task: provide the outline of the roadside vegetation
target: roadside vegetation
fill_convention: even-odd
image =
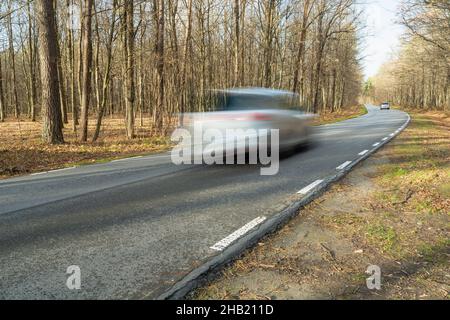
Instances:
[[[8,120],[0,125],[0,135],[3,139],[0,143],[0,179],[14,176],[75,166],[104,162],[126,157],[162,152],[170,148],[171,144],[170,138],[164,136],[150,135],[149,120],[145,119],[143,127],[139,126],[136,131],[136,138],[130,141],[124,137],[125,125],[122,118],[108,118],[104,122],[104,133],[96,143],[81,143],[73,132],[68,128],[64,130],[66,143],[61,145],[50,145],[43,142],[40,137],[41,133],[40,123],[26,120],[19,121],[14,119]],[[92,125],[89,130],[94,130]]]
[[[449,257],[450,247],[450,115],[440,112],[412,113],[412,123],[402,134],[373,156],[361,164],[340,182],[331,187],[329,191],[304,208],[299,215],[276,233],[267,237],[220,273],[217,279],[194,293],[191,298],[198,299],[420,299],[450,299],[450,277]],[[366,289],[366,272],[368,265],[379,265],[382,271],[382,289],[373,291]]]
[[[364,105],[359,105],[344,109],[333,112],[327,111],[320,113],[316,119],[311,124],[316,126],[319,125],[329,124],[350,119],[358,117],[367,114],[367,110]]]

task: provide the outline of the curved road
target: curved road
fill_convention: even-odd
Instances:
[[[219,254],[221,249],[243,233],[264,219],[274,216],[288,203],[309,191],[310,184],[336,174],[338,168],[358,159],[384,141],[391,139],[408,120],[408,114],[397,110],[381,111],[377,107],[368,106],[368,115],[334,124],[317,127],[315,134],[317,146],[282,160],[279,173],[274,176],[261,176],[259,166],[176,166],[170,163],[170,155],[166,154],[136,158],[96,165],[68,169],[0,181],[0,299],[103,299],[156,298],[193,269]],[[69,290],[66,285],[68,266],[77,265],[81,270],[81,290]]]

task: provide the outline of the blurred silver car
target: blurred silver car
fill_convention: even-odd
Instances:
[[[390,110],[390,104],[387,102],[385,102],[381,104],[380,109],[381,110]]]
[[[256,136],[242,135],[236,139],[246,140],[246,150],[237,148],[238,143],[232,148],[237,152],[246,152],[258,147],[256,142],[266,134],[264,130],[279,129],[279,150],[282,151],[306,144],[310,141],[310,122],[316,115],[300,110],[299,101],[299,96],[291,92],[261,88],[246,88],[243,89],[216,90],[212,92],[209,111],[196,113],[186,113],[182,115],[181,127],[186,129],[194,135],[200,124],[202,134],[210,129],[222,133],[225,140],[230,139],[226,134],[227,130],[241,129],[255,132]],[[215,142],[224,146],[224,151],[228,153],[230,144],[223,140]],[[202,140],[202,145],[210,143]]]

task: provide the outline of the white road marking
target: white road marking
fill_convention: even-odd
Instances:
[[[388,140],[388,137],[386,137],[381,140],[384,141]]]
[[[135,156],[137,157],[133,157],[127,158],[119,159],[111,161],[112,162],[118,162],[130,160],[142,158],[144,156]]]
[[[390,135],[391,137],[395,136],[395,133],[391,133]]]
[[[376,147],[380,145],[380,143],[378,142],[374,144],[373,143],[373,147]]]
[[[57,172],[65,171],[77,168],[74,166],[75,167],[70,167],[56,170],[48,171],[48,173],[52,173]]]
[[[301,194],[305,195],[314,188],[319,185],[324,181],[322,180],[316,180],[316,181],[307,186],[299,191],[297,194]]]
[[[49,172],[38,172],[40,173],[35,173],[31,174],[31,176],[35,176],[45,174]]]
[[[251,221],[242,227],[225,238],[221,240],[215,244],[211,247],[210,248],[217,251],[222,251],[232,243],[239,238],[266,220],[266,217],[257,217],[257,218]]]
[[[345,162],[336,168],[338,170],[342,170],[352,163],[351,161],[347,161]]]
[[[156,156],[148,157],[147,159],[149,160],[161,158],[169,158],[172,156],[170,155],[163,155],[161,156]]]
[[[357,155],[359,155],[362,156],[369,152],[369,150],[365,150],[361,152]]]
[[[64,168],[60,169],[54,170],[49,171],[41,172],[30,174],[30,176],[36,176],[45,174],[50,173],[60,172],[69,170],[77,168],[75,166],[73,167]]]

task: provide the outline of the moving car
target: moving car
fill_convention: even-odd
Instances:
[[[380,109],[381,110],[390,110],[390,104],[387,102],[385,102],[381,104]]]
[[[222,134],[224,138],[216,143],[224,146],[224,151],[228,153],[230,146],[234,146],[232,151],[245,152],[258,147],[258,143],[267,130],[279,129],[279,148],[282,152],[310,142],[310,128],[309,123],[316,115],[304,111],[299,105],[300,100],[298,95],[288,91],[275,90],[263,88],[241,88],[239,89],[217,90],[211,92],[210,102],[208,104],[210,111],[194,113],[186,113],[182,115],[181,127],[188,130],[191,134],[195,135],[195,126],[201,124],[201,129],[203,133],[210,129]],[[253,131],[254,135],[249,137],[248,133],[236,137],[227,136],[227,130],[240,129],[247,132]],[[246,145],[245,150],[236,148],[234,144],[226,144],[230,139],[240,142],[244,141]],[[209,141],[202,141],[202,145],[208,145]],[[271,140],[268,136],[269,145]]]

